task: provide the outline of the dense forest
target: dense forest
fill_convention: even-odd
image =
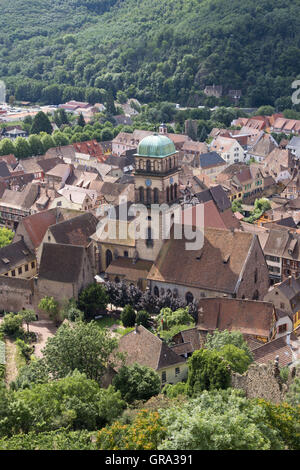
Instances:
[[[300,4],[291,0],[281,3],[271,0],[252,2],[244,0],[122,0],[33,0],[29,2],[21,0],[0,0],[1,9],[0,24],[0,76],[7,84],[9,93],[19,99],[57,104],[69,98],[100,100],[108,91],[116,96],[118,90],[124,91],[128,97],[135,97],[146,103],[162,101],[177,102],[182,105],[197,106],[203,104],[204,99],[203,90],[206,85],[222,85],[225,93],[230,89],[241,89],[243,94],[241,104],[248,106],[257,106],[269,104],[285,108],[291,107],[292,83],[300,73]]]

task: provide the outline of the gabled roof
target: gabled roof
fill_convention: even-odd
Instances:
[[[52,243],[44,243],[39,270],[39,278],[64,283],[72,283],[77,281],[82,269],[83,260],[85,253],[85,248],[80,246],[67,245]]]
[[[243,232],[208,228],[206,228],[204,234],[204,246],[199,250],[186,250],[186,244],[188,241],[184,236],[180,239],[175,239],[173,233],[171,233],[171,239],[165,241],[156,260],[153,265],[149,274],[148,280],[157,281],[188,286],[227,293],[234,293],[237,288],[238,282],[246,262],[248,255],[256,236],[252,234]]]
[[[252,353],[254,357],[255,362],[262,363],[274,362],[277,356],[279,356],[279,367],[283,367],[288,365],[293,362],[293,357],[292,350],[291,346],[287,344],[286,336],[282,336],[253,350]]]
[[[119,341],[119,351],[123,353],[127,353],[126,361],[126,365],[131,365],[137,362],[142,365],[148,366],[155,370],[160,370],[168,367],[174,365],[185,363],[185,359],[178,355],[173,351],[158,337],[142,326],[141,325],[136,327],[136,329],[124,335]]]
[[[23,239],[6,246],[0,249],[0,274],[5,273],[13,269],[18,266],[28,263],[34,260],[35,256],[29,249],[25,243]]]
[[[249,300],[221,298],[200,299],[198,306],[198,321],[197,326],[198,330],[213,331],[217,329],[222,331],[224,330],[233,331],[237,330],[246,335],[251,335],[269,337],[269,335],[274,323],[273,318],[273,312],[274,308],[272,302],[266,302]]]
[[[87,246],[90,242],[89,238],[92,234],[96,232],[98,221],[94,215],[90,213],[85,213],[78,216],[68,220],[52,225],[49,229],[51,233],[55,239],[57,243],[69,245],[83,246]]]
[[[56,223],[56,209],[52,209],[43,211],[24,218],[21,222],[25,229],[35,249],[40,245],[47,230],[49,226]]]

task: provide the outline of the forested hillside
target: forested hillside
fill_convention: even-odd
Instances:
[[[229,89],[243,89],[242,105],[277,104],[285,100],[286,107],[290,107],[291,83],[300,75],[300,3],[290,0],[281,3],[274,0],[262,0],[258,2],[243,0],[34,0],[0,0],[0,76],[8,85],[8,92],[20,99],[49,102],[54,104],[68,98],[86,98],[87,88],[96,101],[101,99],[105,90],[124,90],[130,98],[134,96],[144,102],[169,101],[195,106],[201,104],[205,85],[223,85],[225,92]]]

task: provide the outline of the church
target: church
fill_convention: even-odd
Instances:
[[[229,230],[205,227],[202,245],[196,249],[186,250],[186,240],[184,236],[179,239],[175,234],[175,228],[181,223],[183,196],[180,190],[180,182],[179,177],[180,169],[178,152],[170,138],[164,134],[162,125],[159,134],[147,136],[139,143],[135,157],[135,166],[134,183],[135,201],[121,203],[109,214],[106,233],[97,231],[91,238],[94,244],[95,264],[97,273],[103,275],[104,279],[119,282],[123,280],[144,290],[148,288],[157,296],[170,292],[185,298],[187,302],[205,297],[221,297],[253,299],[262,299],[269,288],[268,271],[260,244],[257,236],[234,229]],[[138,209],[141,204],[144,210],[139,213]],[[139,230],[133,232],[132,228],[138,226]],[[113,227],[113,237],[109,228]],[[164,210],[160,210],[163,204]]]

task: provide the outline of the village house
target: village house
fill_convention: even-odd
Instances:
[[[245,158],[244,150],[237,140],[230,138],[226,137],[218,136],[211,142],[210,146],[210,150],[218,153],[228,165],[240,162],[244,162]]]
[[[35,254],[28,247],[25,243],[22,236],[19,240],[12,243],[0,249],[0,275],[10,277],[16,278],[29,279],[35,276],[37,268]]]
[[[285,149],[274,148],[270,154],[264,159],[262,170],[265,176],[272,176],[276,183],[285,181],[289,181],[293,175],[295,165],[290,151]]]
[[[39,194],[39,187],[34,184],[28,184],[23,191],[15,191],[6,189],[3,194],[0,201],[0,212],[1,216],[0,220],[2,224],[14,230],[16,229],[19,222],[22,218],[27,216],[31,214],[31,208],[33,204],[37,198]]]
[[[60,302],[73,298],[77,299],[81,290],[94,282],[93,269],[88,252],[88,248],[81,246],[77,246],[55,243],[43,243],[41,258],[39,268],[38,278],[35,280],[34,295],[34,300],[36,307],[40,300],[46,296],[53,296],[56,301]]]
[[[257,140],[253,146],[249,149],[248,148],[246,160],[252,159],[254,158],[259,163],[264,161],[265,159],[272,151],[273,150],[278,147],[278,145],[274,138],[269,134],[266,134],[262,132]]]
[[[194,157],[191,163],[193,170],[193,174],[196,176],[206,175],[212,179],[213,182],[216,178],[216,176],[226,168],[227,164],[219,154],[215,152],[209,152],[207,153],[203,153],[198,155]]]
[[[281,315],[284,320],[278,324],[278,334],[285,334],[297,329],[300,325],[300,279],[290,275],[287,279],[282,282],[276,284],[265,294],[264,300],[268,302],[272,302],[277,311],[284,312]]]
[[[125,364],[129,366],[137,362],[141,365],[149,367],[156,371],[160,378],[162,386],[168,383],[171,384],[176,384],[177,382],[181,382],[187,378],[187,365],[186,360],[176,353],[166,345],[166,343],[142,326],[135,326],[135,329],[121,337],[119,341],[118,351],[126,355]]]

